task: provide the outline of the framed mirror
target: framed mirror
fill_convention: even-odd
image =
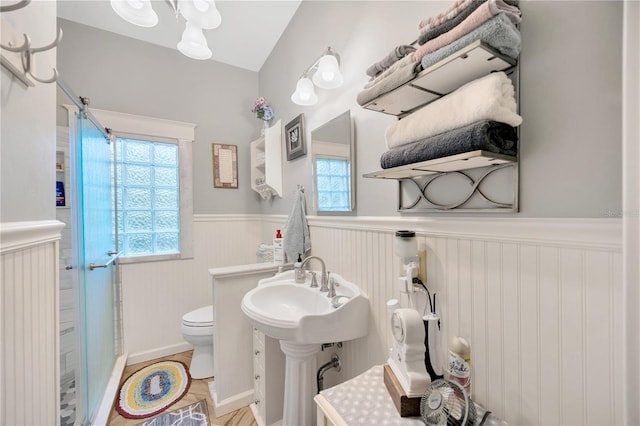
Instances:
[[[355,142],[353,125],[349,110],[341,114],[311,132],[311,148],[313,167],[313,188],[314,208],[318,214],[349,214],[355,212]]]

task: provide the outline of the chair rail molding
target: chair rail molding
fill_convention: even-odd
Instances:
[[[464,218],[386,217],[361,216],[347,217],[308,216],[309,226],[323,228],[336,228],[348,230],[362,230],[384,232],[394,232],[399,229],[411,229],[424,236],[458,238],[473,240],[527,243],[566,247],[612,249],[610,250],[622,251],[622,218],[594,218],[590,219],[574,218]],[[278,224],[286,222],[286,215],[264,215],[263,221]]]
[[[56,220],[44,220],[40,221],[10,222],[0,223],[0,253],[21,249],[30,246],[44,243],[60,239],[62,229],[64,228],[65,224]]]

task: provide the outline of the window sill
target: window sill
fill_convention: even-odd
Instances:
[[[154,255],[138,256],[122,257],[118,260],[120,264],[130,264],[145,263],[162,261],[181,260],[185,260],[194,258],[192,257],[188,257],[180,253],[174,254]]]

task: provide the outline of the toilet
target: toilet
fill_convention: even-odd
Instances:
[[[200,379],[214,376],[213,343],[213,334],[214,330],[213,317],[213,306],[209,305],[187,313],[182,318],[182,333],[185,340],[194,346],[194,349],[189,372],[193,379]]]

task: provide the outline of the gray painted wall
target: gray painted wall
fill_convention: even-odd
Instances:
[[[361,174],[379,169],[379,157],[385,151],[384,131],[396,118],[360,108],[354,100],[368,78],[364,72],[367,66],[383,57],[396,45],[414,41],[418,20],[442,12],[452,2],[374,1],[334,2],[304,1],[259,74],[209,61],[193,61],[174,51],[62,20],[66,40],[60,48],[58,64],[65,81],[79,94],[91,97],[93,107],[197,123],[194,163],[194,213],[245,213],[288,214],[296,184],[308,188],[308,202],[311,206],[311,159],[309,155],[288,162],[283,148],[284,198],[265,202],[249,189],[249,141],[257,137],[260,124],[250,111],[255,96],[265,96],[283,125],[304,112],[307,133],[346,110],[351,108],[356,132],[357,213],[362,216],[396,215],[397,182],[362,178]],[[520,217],[608,217],[621,213],[621,41],[622,1],[523,1],[520,110],[525,122],[521,127]],[[299,76],[329,45],[340,54],[345,84],[335,91],[317,90],[319,103],[312,107],[299,107],[289,100]],[[211,142],[238,144],[240,190],[212,189]]]
[[[193,158],[194,214],[232,213],[257,213],[259,208],[257,194],[251,194],[249,183],[249,142],[259,136],[260,123],[250,111],[258,91],[258,77],[257,73],[211,61],[199,61],[187,58],[177,51],[128,38],[65,20],[58,19],[64,31],[64,39],[58,50],[58,67],[63,80],[77,95],[89,97],[94,108],[193,123],[197,124]],[[213,189],[212,146],[213,142],[238,145],[239,167],[239,189]]]
[[[35,87],[28,88],[2,66],[1,68],[0,84],[1,92],[0,105],[1,115],[0,138],[0,222],[43,220],[55,220],[55,145],[56,139],[54,102],[56,89],[55,84],[46,84],[36,83]],[[34,47],[48,45],[56,36],[56,2],[34,2],[23,9],[1,14],[18,33],[28,33]],[[34,74],[41,78],[50,78],[56,62],[55,50],[38,54],[36,70]]]
[[[619,215],[622,203],[621,186],[621,47],[622,1],[521,1],[523,50],[521,57],[521,81],[520,108],[524,121],[521,127],[520,217],[604,217]],[[260,72],[260,91],[271,103],[277,117],[285,124],[303,111],[306,121],[308,138],[312,129],[350,108],[355,122],[357,146],[357,174],[378,170],[380,154],[385,151],[384,130],[396,119],[366,110],[356,105],[355,98],[368,79],[364,72],[367,67],[387,54],[394,46],[411,42],[416,38],[418,20],[444,11],[452,2],[326,2],[306,1],[301,4],[294,18]],[[289,101],[297,80],[305,69],[325,50],[328,44],[340,54],[345,83],[341,88],[332,91],[318,90],[319,103],[311,107],[298,106]],[[397,183],[359,177],[357,184],[357,209],[359,215],[396,215]],[[311,187],[311,159],[308,155],[290,162],[284,161],[284,199],[263,204],[263,213],[288,213],[296,183]]]

